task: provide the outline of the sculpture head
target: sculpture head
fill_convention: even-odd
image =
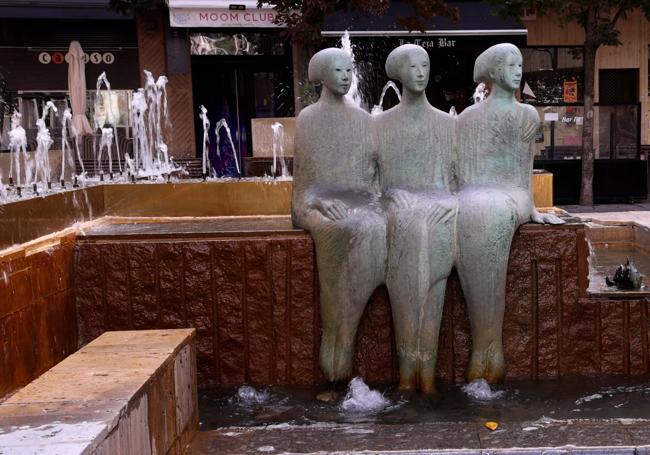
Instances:
[[[403,89],[417,93],[423,93],[428,83],[430,71],[430,61],[426,50],[420,46],[412,44],[406,44],[400,46],[395,49],[388,55],[385,66],[387,74],[389,78],[398,80],[403,84]]]
[[[311,83],[321,83],[328,90],[336,95],[343,96],[349,91],[351,83],[352,69],[352,63],[350,58],[345,52],[338,48],[327,48],[318,52],[311,58],[308,68],[308,77]]]
[[[505,90],[513,92],[520,87],[522,75],[522,56],[520,50],[512,44],[508,43],[502,43],[493,46],[484,51],[475,61],[474,74],[474,81],[478,83],[481,82],[485,83],[490,82]]]

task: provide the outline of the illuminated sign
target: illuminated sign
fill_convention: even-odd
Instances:
[[[267,8],[245,9],[180,9],[172,8],[170,11],[170,24],[175,27],[245,27],[268,28],[275,28],[281,26],[274,23],[276,15],[275,10]]]

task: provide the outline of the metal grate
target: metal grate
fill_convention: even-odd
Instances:
[[[638,86],[639,74],[638,69],[608,69],[599,71],[599,104],[603,105],[626,104],[634,104],[639,102],[639,93]]]

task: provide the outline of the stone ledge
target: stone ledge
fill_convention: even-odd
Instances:
[[[0,454],[45,453],[83,454],[88,453],[108,454],[121,453],[178,453],[188,443],[198,426],[195,356],[195,329],[175,329],[119,332],[107,332],[36,379],[0,405]]]

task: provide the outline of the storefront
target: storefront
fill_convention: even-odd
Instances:
[[[30,149],[34,147],[36,133],[35,120],[41,116],[44,104],[52,99],[59,111],[46,119],[55,139],[60,138],[63,110],[69,106],[68,91],[68,65],[65,59],[71,40],[80,41],[85,54],[86,68],[88,118],[92,119],[94,106],[95,82],[101,73],[106,73],[113,89],[112,101],[116,107],[115,125],[123,131],[121,135],[128,143],[129,108],[130,92],[140,86],[137,37],[134,19],[107,11],[107,2],[63,0],[54,8],[48,6],[51,2],[33,2],[21,7],[0,6],[0,72],[8,90],[22,115],[22,123],[27,132]],[[0,149],[6,148],[9,119],[6,114],[3,123],[3,133],[0,137]]]
[[[423,33],[411,32],[397,25],[396,18],[409,15],[408,5],[401,3],[392,3],[384,16],[359,18],[352,13],[341,13],[328,18],[323,34],[327,39],[327,45],[337,46],[342,35],[347,31],[351,39],[356,58],[356,65],[361,76],[360,87],[362,102],[369,110],[378,103],[382,89],[388,81],[384,68],[386,57],[397,46],[408,43],[420,45],[428,52],[431,62],[431,73],[426,95],[432,105],[446,112],[453,108],[458,113],[472,103],[472,96],[476,85],[472,79],[474,61],[481,52],[491,45],[503,42],[510,42],[519,46],[526,45],[526,28],[512,20],[503,20],[492,15],[488,4],[480,2],[459,2],[454,4],[459,10],[460,19],[456,24],[444,17],[434,18]],[[396,104],[397,98],[390,90],[384,99],[382,108],[386,109]]]
[[[273,23],[274,11],[269,8],[257,8],[257,1],[238,1],[236,6],[226,1],[207,1],[168,0],[171,27],[186,28],[189,36],[191,58],[193,103],[197,112],[200,105],[206,108],[209,121],[210,160],[215,173],[220,176],[238,176],[238,171],[226,128],[214,129],[224,119],[229,129],[237,160],[240,165],[253,155],[252,120],[257,119],[294,116],[294,108],[291,46],[280,36],[281,28]],[[195,122],[196,148],[199,154],[203,147],[203,124],[197,115]]]
[[[444,111],[455,110],[458,114],[468,105],[475,86],[472,77],[474,60],[487,47],[500,42],[510,42],[520,47],[524,58],[524,74],[519,94],[521,101],[536,106],[543,124],[536,141],[534,167],[551,171],[554,175],[554,195],[556,204],[576,204],[579,200],[581,173],[584,67],[582,60],[582,31],[575,23],[562,27],[553,18],[529,16],[521,23],[509,20],[504,21],[492,15],[489,5],[479,2],[457,2],[461,20],[455,24],[445,18],[435,18],[424,33],[410,33],[397,25],[395,18],[409,15],[408,4],[392,3],[385,16],[372,18],[356,16],[352,13],[339,14],[329,18],[323,35],[329,38],[328,45],[336,45],[345,31],[349,31],[361,75],[360,90],[363,103],[369,110],[378,102],[382,88],[388,80],[384,71],[385,58],[394,47],[408,42],[422,45],[431,57],[431,74],[427,95],[432,105]],[[596,71],[594,141],[595,153],[594,176],[594,200],[598,203],[644,200],[647,196],[648,177],[646,147],[641,145],[648,140],[648,119],[647,108],[648,75],[647,21],[637,12],[620,23],[622,47],[604,47],[599,51]],[[386,109],[397,103],[397,97],[389,90],[382,107]]]
[[[582,56],[582,47],[571,46],[523,47],[524,71],[522,97],[524,101],[536,107],[542,121],[542,127],[536,140],[535,155],[535,167],[548,170],[554,174],[554,190],[555,202],[559,204],[575,204],[579,200],[582,144],[584,71]],[[646,156],[641,153],[641,104],[638,98],[638,70],[609,69],[600,71],[599,84],[596,88],[600,101],[595,105],[594,138],[595,159],[594,166],[594,199],[598,203],[645,200],[647,192]]]

